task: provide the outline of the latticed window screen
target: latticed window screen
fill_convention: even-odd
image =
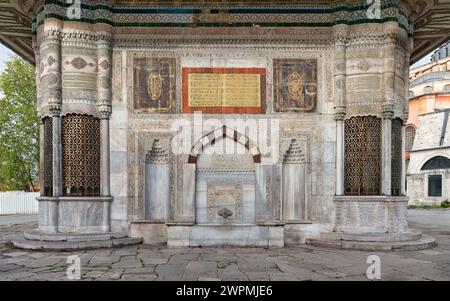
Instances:
[[[400,196],[401,192],[402,165],[403,156],[402,151],[402,127],[403,123],[401,119],[397,118],[392,120],[391,141],[391,196]]]
[[[63,191],[65,196],[98,196],[100,193],[100,120],[92,116],[84,115],[71,114],[62,117],[62,131],[63,167]]]
[[[53,125],[52,118],[47,117],[42,120],[44,129],[43,134],[43,153],[44,157],[43,168],[43,186],[42,188],[43,192],[43,196],[52,196],[53,192],[53,144],[52,129]]]
[[[410,151],[412,150],[415,137],[416,131],[415,127],[411,125],[405,127],[405,149],[406,151]]]
[[[381,120],[373,116],[365,116],[363,117],[355,117],[345,120],[345,162],[344,166],[345,176],[345,195],[379,195],[381,190]]]

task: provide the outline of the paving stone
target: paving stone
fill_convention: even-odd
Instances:
[[[381,259],[381,280],[450,280],[450,232],[431,225],[423,231],[427,234],[434,234],[439,244],[437,248],[422,251],[372,252],[345,250],[336,250],[304,245],[281,248],[170,248],[162,246],[147,246],[143,245],[113,249],[90,250],[77,252],[63,252],[21,251],[0,243],[0,281],[40,280],[68,281],[66,273],[68,255],[79,255],[82,263],[82,281],[97,280],[119,280],[123,281],[142,280],[193,280],[210,281],[247,280],[256,281],[301,280],[324,281],[330,280],[349,281],[368,281],[365,274],[368,267],[366,260],[369,255],[378,255]],[[15,232],[24,230],[19,227],[5,229],[0,226],[0,237],[16,236]]]
[[[127,259],[122,261],[122,260],[112,265],[113,268],[137,268],[142,267],[142,263],[140,260],[132,259],[134,260],[128,259]]]
[[[140,259],[143,263],[145,265],[153,265],[166,264],[168,262],[168,258],[158,258],[140,257]]]
[[[178,281],[182,279],[186,266],[183,264],[161,264],[156,267],[155,271],[158,276],[158,280],[167,280]]]
[[[30,268],[34,268],[48,266],[53,266],[62,261],[63,259],[59,257],[50,256],[50,257],[35,259],[29,261],[23,262],[23,265]]]
[[[7,263],[5,264],[0,264],[0,272],[6,272],[11,270],[15,270],[20,268],[23,266],[19,266],[15,264],[11,263]]]
[[[268,281],[270,280],[269,273],[263,272],[249,272],[245,273],[249,280],[250,281]]]
[[[123,273],[123,270],[111,270],[113,271],[106,272],[100,277],[99,277],[94,280],[100,281],[117,280],[119,280],[121,277]]]
[[[216,262],[194,261],[190,261],[187,265],[185,271],[183,275],[183,280],[194,281],[198,280],[198,278],[207,277],[213,277],[211,278],[217,277],[217,264]]]
[[[92,257],[88,263],[88,265],[95,266],[110,266],[115,263],[119,262],[120,258],[121,257],[107,256],[100,256],[96,255]]]
[[[199,258],[199,254],[193,253],[187,253],[185,254],[176,254],[171,256],[169,260],[169,263],[172,264],[180,264],[187,263],[191,261],[197,260]]]
[[[124,270],[124,274],[151,274],[155,272],[155,267],[139,267],[141,268],[136,268],[126,269]]]
[[[11,257],[16,257],[28,255],[30,254],[30,252],[17,251],[13,252],[3,253],[3,255]]]
[[[89,271],[85,273],[82,276],[82,278],[95,278],[93,279],[101,277],[107,272],[103,271]]]
[[[158,278],[156,274],[123,274],[121,278],[119,279],[122,281],[153,281],[157,279]]]

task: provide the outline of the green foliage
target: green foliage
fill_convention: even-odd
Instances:
[[[446,208],[450,208],[450,201],[448,200],[443,201],[441,203],[441,207]]]
[[[38,183],[39,175],[39,152],[38,139],[39,131],[37,114],[36,109],[36,95],[35,70],[33,66],[22,59],[15,56],[6,62],[5,70],[0,75],[0,191],[5,190],[22,190],[29,191],[33,190],[33,184]]]
[[[408,209],[433,209],[446,208],[450,207],[450,203],[448,201],[444,201],[440,203],[442,204],[432,204],[434,205],[426,204],[422,204],[424,203],[417,205],[408,205]]]

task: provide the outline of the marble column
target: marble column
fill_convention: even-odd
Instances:
[[[405,47],[405,53],[406,51],[404,66],[404,72],[403,77],[405,85],[404,89],[404,96],[402,110],[403,115],[402,117],[403,121],[402,132],[402,169],[401,190],[401,195],[404,196],[406,195],[406,176],[407,172],[406,167],[406,128],[405,126],[408,119],[409,113],[409,86],[410,82],[409,75],[410,55],[412,51],[413,47],[413,37],[409,37],[407,43],[407,47]]]
[[[347,59],[347,44],[348,26],[341,24],[333,27],[333,34],[335,45],[334,81],[334,106],[336,126],[336,179],[335,194],[339,196],[344,194],[344,120],[346,112],[346,92],[347,94],[346,85],[346,77],[347,69],[346,71]]]
[[[109,132],[109,121],[111,113],[111,99],[112,97],[111,82],[112,73],[111,68],[112,63],[111,38],[110,33],[100,33],[97,42],[97,62],[98,66],[97,77],[97,87],[98,109],[101,122],[101,171],[101,188],[100,192],[102,196],[110,196],[110,164],[109,151],[110,153],[109,145],[110,141]]]
[[[381,108],[382,122],[381,167],[381,194],[388,196],[392,195],[391,186],[392,177],[391,179],[392,149],[392,119],[394,115],[395,87],[395,56],[396,42],[395,38],[396,34],[396,26],[393,27],[389,24],[385,26],[385,40],[383,52],[383,74],[382,78],[383,96]]]
[[[98,110],[100,118],[100,135],[101,171],[100,178],[101,182],[100,189],[100,195],[103,197],[110,197],[111,194],[110,189],[110,131],[109,124],[111,113],[112,85],[111,81],[112,75],[112,71],[111,67],[112,63],[111,36],[110,32],[100,32],[98,35],[98,39],[96,44],[97,50],[97,90]],[[109,201],[103,201],[103,218],[102,227],[104,231],[110,231],[110,207],[111,205]]]
[[[42,42],[40,46],[40,58],[42,62],[43,69],[40,80],[40,87],[46,89],[41,96],[46,99],[45,104],[45,109],[49,114],[52,119],[52,140],[53,138],[52,153],[53,159],[52,166],[53,186],[52,197],[58,197],[63,195],[62,158],[61,125],[61,109],[62,105],[61,90],[61,47],[60,28],[52,28],[42,34]],[[40,210],[40,217],[39,226],[42,231],[49,232],[57,232],[59,215],[58,210],[58,201],[51,199],[39,204]]]
[[[406,196],[406,166],[405,153],[406,149],[405,145],[406,133],[406,128],[404,124],[402,125],[401,134],[402,144],[401,148],[402,156],[402,163],[401,182],[401,186],[400,195],[404,196],[405,194]]]
[[[336,128],[336,185],[335,194],[339,196],[340,195],[344,195],[345,191],[344,184],[344,180],[345,175],[344,170],[344,163],[345,159],[344,154],[345,150],[344,143],[344,122],[345,112],[339,112],[335,114]]]
[[[382,113],[382,129],[381,160],[381,176],[382,174],[381,191],[382,195],[386,195],[387,196],[391,195],[391,179],[392,144],[392,123],[393,111],[389,109],[384,109]]]
[[[40,192],[40,196],[44,196],[45,191],[44,186],[45,186],[44,181],[44,126],[43,119],[39,117],[39,174]]]

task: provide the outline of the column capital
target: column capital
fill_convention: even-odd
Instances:
[[[55,117],[59,117],[61,114],[61,104],[54,101],[50,100],[48,105],[48,109],[52,116]]]
[[[345,47],[348,41],[348,30],[349,26],[345,24],[338,24],[332,27],[332,37],[335,45],[339,47]]]
[[[110,119],[110,118],[112,111],[111,105],[108,103],[103,103],[98,106],[98,110],[100,118],[101,119]]]
[[[384,103],[386,104],[382,104],[381,114],[382,114],[383,119],[392,119],[394,116],[394,108],[393,104],[389,103]]]
[[[346,107],[344,106],[338,106],[334,107],[334,109],[335,113],[334,114],[334,119],[337,121],[343,121],[345,117],[346,113]]]

